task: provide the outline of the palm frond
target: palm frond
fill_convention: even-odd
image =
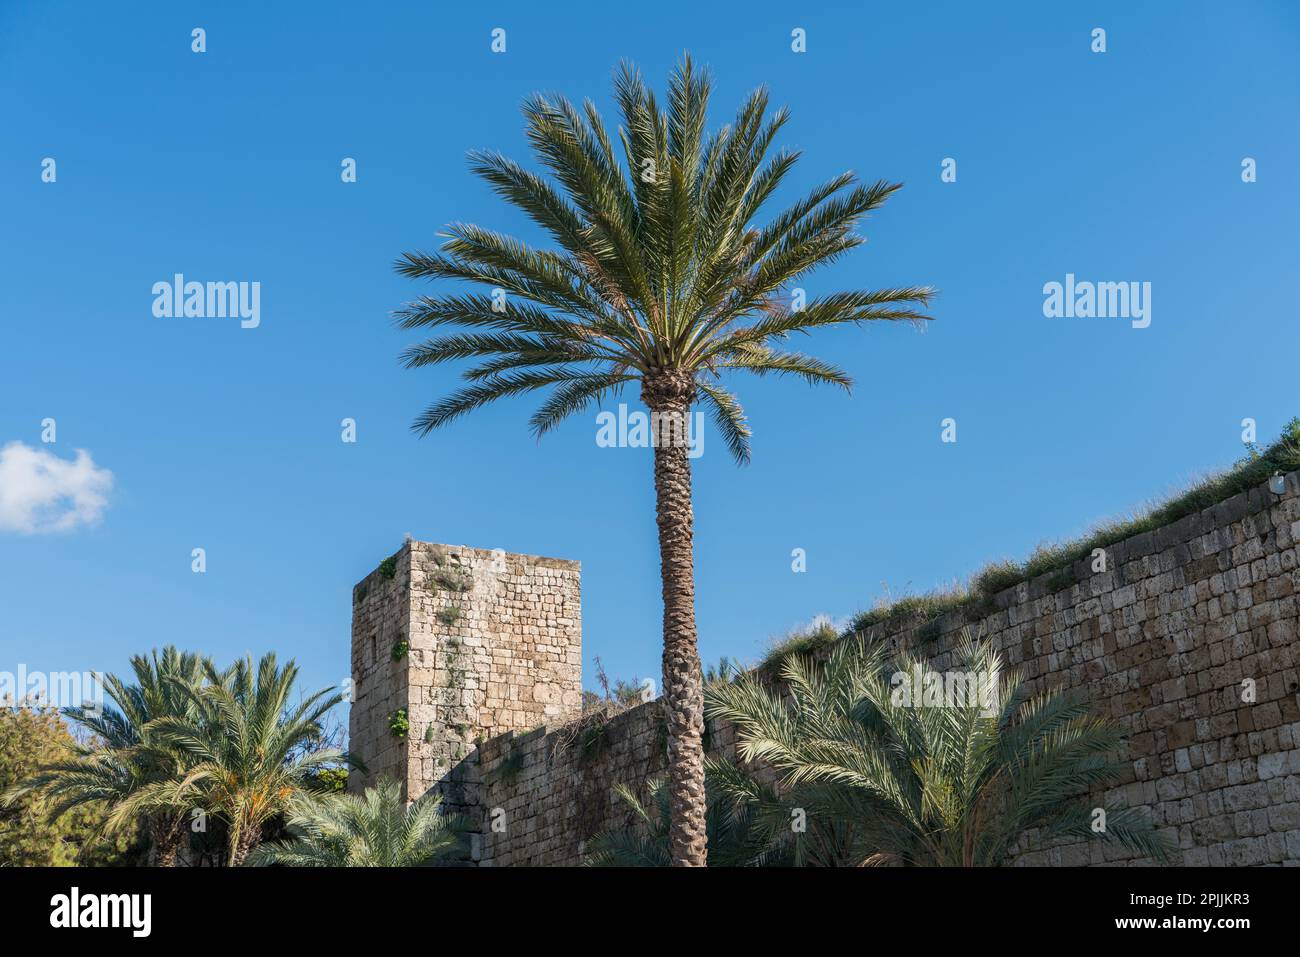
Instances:
[[[789,695],[784,698],[752,674],[706,688],[706,717],[735,725],[739,758],[778,772],[781,799],[812,802],[817,820],[842,829],[823,845],[859,855],[858,863],[892,862],[963,866],[1003,864],[1019,836],[1032,831],[1044,837],[1105,838],[1143,856],[1162,858],[1171,848],[1141,812],[1109,808],[1103,834],[1092,828],[1093,806],[1087,796],[1120,781],[1122,766],[1115,757],[1121,735],[1115,723],[1095,717],[1080,698],[1053,690],[1027,701],[1018,694],[1018,676],[1006,672],[1002,657],[990,643],[975,641],[968,633],[955,651],[953,672],[941,673],[905,652],[889,656],[882,645],[842,640],[825,660],[793,654],[784,659],[780,675]],[[915,678],[920,687],[944,690],[937,702],[898,693]],[[731,777],[729,791],[743,800],[744,788]]]
[[[466,283],[491,291],[419,297],[394,313],[402,328],[466,329],[412,345],[399,358],[410,369],[469,359],[461,387],[428,406],[412,426],[422,436],[490,403],[535,389],[555,390],[529,422],[539,436],[622,385],[653,380],[686,376],[697,385],[689,400],[706,405],[731,454],[742,464],[750,458],[750,431],[732,387],[720,378],[738,371],[795,375],[809,381],[848,386],[848,374],[824,360],[778,348],[777,339],[834,324],[928,319],[921,310],[933,291],[921,286],[825,295],[798,312],[782,303],[788,284],[859,246],[858,225],[896,193],[898,183],[860,183],[851,172],[834,177],[783,211],[766,208],[801,158],[797,152],[772,150],[790,115],[784,108],[771,109],[767,91],[757,89],[742,101],[732,124],[706,132],[713,82],[707,71],[685,55],[672,72],[662,104],[633,65],[622,63],[612,83],[620,122],[613,132],[590,101],[578,105],[560,96],[535,94],[523,102],[525,135],[540,169],[533,170],[496,152],[471,152],[469,168],[506,201],[542,227],[553,248],[534,247],[508,235],[469,223],[449,224],[439,252],[404,252],[395,267],[407,277]]]

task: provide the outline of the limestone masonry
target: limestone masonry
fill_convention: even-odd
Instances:
[[[575,562],[411,541],[355,587],[353,596],[351,746],[364,759],[369,775],[353,774],[349,786],[359,790],[380,774],[397,778],[409,800],[439,786],[450,808],[475,809],[478,799],[473,755],[480,741],[509,731],[529,729],[577,712],[580,706],[581,653],[580,566]],[[399,714],[409,726],[401,738],[392,729]]]
[[[1097,707],[1127,728],[1125,780],[1106,794],[1116,805],[1145,806],[1176,841],[1185,865],[1300,864],[1300,646],[1297,642],[1297,543],[1300,539],[1300,473],[1291,473],[1280,496],[1261,486],[1158,530],[1133,537],[1108,549],[1106,571],[1093,573],[1090,559],[1003,591],[988,614],[973,622],[955,614],[918,628],[871,636],[916,648],[940,668],[948,667],[963,626],[998,643],[1010,665],[1022,669],[1032,692],[1047,686],[1084,687]],[[472,855],[481,866],[580,864],[586,840],[605,828],[626,824],[626,812],[610,793],[616,783],[638,784],[665,767],[666,730],[657,700],[609,718],[573,725],[581,704],[580,570],[577,562],[410,542],[355,589],[352,641],[354,695],[350,723],[352,747],[368,765],[370,778],[354,773],[348,787],[358,790],[379,773],[398,777],[410,799],[436,788],[479,828]],[[1015,861],[1023,865],[1148,864],[1098,842],[1040,847],[1029,834]],[[732,729],[712,725],[706,740],[713,753],[733,754]],[[410,724],[403,738],[390,729],[400,710]]]

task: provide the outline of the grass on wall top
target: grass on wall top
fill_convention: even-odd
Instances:
[[[1260,485],[1276,473],[1300,469],[1300,418],[1291,418],[1277,441],[1267,447],[1249,443],[1247,455],[1231,468],[1200,481],[1188,489],[1129,518],[1105,523],[1077,540],[1039,545],[1024,562],[1007,560],[990,563],[974,575],[966,585],[901,598],[857,615],[843,634],[826,623],[790,636],[768,652],[759,667],[771,668],[791,654],[812,652],[846,635],[883,627],[888,630],[919,625],[923,638],[927,627],[944,615],[958,610],[978,618],[991,611],[994,595],[1043,574],[1056,573],[1061,576],[1058,587],[1063,588],[1075,583],[1068,571],[1075,562],[1092,554],[1094,549],[1108,548],[1125,539],[1166,526]]]

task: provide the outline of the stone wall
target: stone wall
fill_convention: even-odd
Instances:
[[[1146,807],[1179,847],[1178,863],[1189,865],[1300,864],[1300,646],[1297,642],[1297,542],[1300,538],[1300,473],[1291,473],[1281,496],[1261,486],[1163,528],[1131,538],[1106,550],[1104,571],[1093,571],[1093,557],[1002,592],[984,616],[972,621],[955,614],[915,629],[880,633],[873,638],[911,646],[944,670],[964,627],[997,643],[1011,666],[1020,668],[1032,691],[1057,686],[1087,689],[1101,712],[1117,719],[1127,731],[1125,778],[1106,794],[1107,803]],[[457,769],[477,786],[465,809],[482,825],[474,856],[484,866],[580,864],[586,841],[599,830],[627,823],[627,813],[610,793],[616,783],[636,784],[665,767],[665,743],[659,701],[614,716],[592,740],[559,724],[485,739]],[[1016,862],[1027,865],[1140,863],[1099,842],[1040,848],[1029,834]],[[734,743],[731,728],[710,728],[713,750],[729,754]]]
[[[477,806],[475,762],[465,760],[482,740],[576,713],[580,706],[581,649],[580,568],[577,562],[411,541],[355,587],[352,642],[353,700],[350,722],[351,745],[370,773],[350,775],[350,789],[358,791],[380,774],[397,777],[410,799],[439,787],[452,807],[463,810]],[[393,735],[389,716],[403,709],[410,727],[404,738]],[[406,641],[405,653],[394,654],[395,643]]]
[[[359,791],[376,777],[384,775],[405,781],[405,744],[389,733],[388,716],[397,710],[409,707],[405,692],[405,666],[391,660],[393,644],[409,639],[410,629],[409,550],[404,548],[383,570],[375,570],[354,588],[351,646],[351,704],[349,716],[349,746],[353,752],[364,757],[369,776],[355,770],[349,775],[350,789]]]
[[[587,841],[604,829],[630,823],[625,806],[616,799],[612,789],[620,782],[635,786],[666,767],[666,729],[659,700],[613,716],[606,722],[589,720],[580,725],[550,726],[523,733],[511,733],[485,742],[477,754],[482,783],[480,791],[483,829],[474,849],[476,858],[483,866],[579,865]]]

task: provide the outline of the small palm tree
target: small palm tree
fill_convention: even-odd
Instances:
[[[583,865],[595,867],[666,867],[672,864],[670,841],[671,818],[668,782],[663,776],[655,776],[644,782],[648,798],[644,802],[635,790],[623,784],[615,785],[615,794],[630,810],[632,819],[629,826],[605,831],[592,840],[584,857]],[[733,801],[714,784],[714,776],[711,772],[706,778],[706,821],[710,867],[767,866],[785,866],[792,860],[787,847],[758,836],[752,829],[751,808],[765,802],[774,803],[777,797],[756,785],[758,793],[752,795],[752,800]]]
[[[835,792],[830,787],[814,784],[786,785],[778,789],[739,765],[715,757],[707,760],[708,778],[713,788],[745,817],[749,846],[761,848],[767,857],[797,867],[834,867],[857,866],[860,860],[853,819],[837,805]]]
[[[182,777],[192,758],[184,749],[167,746],[152,737],[147,728],[161,719],[186,720],[194,716],[190,695],[181,689],[197,689],[204,681],[205,661],[197,655],[169,646],[148,656],[138,655],[130,659],[135,682],[128,683],[112,673],[103,678],[110,705],[64,708],[64,716],[80,725],[92,735],[88,743],[79,745],[63,760],[50,764],[6,794],[6,801],[25,793],[41,793],[51,799],[51,813],[55,818],[80,805],[101,804],[110,809],[104,825],[107,831],[122,832],[136,822],[139,795]],[[185,833],[185,818],[192,805],[181,802],[170,805],[154,805],[146,816],[151,864],[174,867]]]
[[[702,682],[695,623],[690,418],[693,405],[704,405],[738,463],[750,460],[750,432],[742,406],[723,378],[733,373],[771,374],[849,388],[851,377],[830,363],[783,348],[790,335],[836,325],[929,318],[918,311],[932,294],[925,286],[830,293],[807,299],[791,291],[798,281],[864,243],[855,228],[900,187],[883,181],[863,186],[849,171],[832,178],[778,214],[765,206],[796,166],[798,152],[768,152],[789,116],[783,108],[768,116],[768,93],[759,89],[746,98],[733,124],[706,135],[711,80],[685,56],[672,76],[663,107],[633,67],[624,64],[614,82],[622,123],[614,137],[591,102],[580,108],[562,97],[532,96],[523,106],[527,135],[547,178],[493,152],[471,153],[471,170],[545,231],[556,249],[537,249],[506,235],[466,223],[449,226],[440,253],[407,252],[396,266],[407,277],[469,282],[488,292],[421,297],[396,314],[402,328],[464,329],[413,346],[402,355],[409,369],[473,359],[465,387],[424,410],[412,427],[421,435],[499,399],[545,389],[550,393],[530,421],[539,437],[568,417],[636,385],[650,410],[663,600],[663,682],[668,716],[672,859],[676,865],[703,865],[706,860]]]
[[[1122,766],[1115,758],[1122,732],[1115,722],[1092,716],[1082,698],[1053,690],[1027,699],[1018,673],[1005,670],[999,653],[988,643],[974,642],[967,633],[957,650],[953,672],[940,672],[904,653],[890,660],[883,648],[856,640],[840,641],[823,666],[807,656],[790,655],[780,673],[789,690],[788,703],[753,675],[709,687],[708,715],[736,725],[739,756],[779,772],[782,789],[813,805],[821,818],[850,826],[847,837],[855,862],[943,866],[986,866],[1003,864],[1026,830],[1039,829],[1042,840],[1063,837],[1109,840],[1145,856],[1164,857],[1171,848],[1146,817],[1134,809],[1106,809],[1084,798],[1118,781]]]
[[[467,824],[458,816],[441,814],[440,797],[429,793],[406,806],[396,782],[384,777],[362,795],[333,794],[327,795],[298,794],[289,802],[288,825],[295,834],[293,841],[282,844],[261,844],[248,861],[255,866],[279,865],[301,867],[414,867],[449,862],[463,855]]]
[[[142,788],[129,803],[141,813],[196,802],[225,821],[228,834],[228,865],[239,867],[260,841],[264,825],[287,809],[294,796],[313,787],[312,772],[322,767],[348,758],[338,749],[314,747],[321,737],[321,718],[343,698],[327,689],[313,693],[294,706],[289,706],[299,668],[291,661],[279,669],[273,652],[262,657],[255,670],[251,659],[243,659],[222,673],[208,665],[208,684],[196,689],[178,682],[174,685],[191,701],[192,712],[184,716],[159,718],[146,726],[147,735],[164,750],[182,749],[192,760],[184,775]]]

